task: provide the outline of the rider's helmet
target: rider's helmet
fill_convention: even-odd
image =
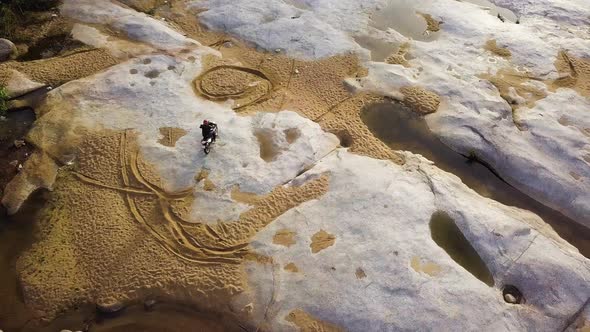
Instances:
[[[208,125],[209,123],[209,121],[207,120],[203,120],[203,125]]]

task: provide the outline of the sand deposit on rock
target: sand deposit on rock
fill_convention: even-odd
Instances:
[[[301,332],[339,332],[344,330],[334,325],[321,321],[317,319],[305,312],[299,309],[295,309],[286,318],[286,320],[294,324],[299,328]]]
[[[423,17],[426,20],[427,24],[427,31],[433,32],[437,32],[441,30],[441,26],[442,22],[435,19],[432,15],[423,13],[419,13],[419,15]]]
[[[321,230],[312,236],[310,246],[312,253],[317,253],[325,249],[334,245],[336,239],[335,236],[323,230]]]
[[[181,128],[168,127],[164,127],[159,129],[162,136],[162,138],[157,142],[165,146],[174,147],[177,141],[188,133],[185,130]]]
[[[489,51],[496,55],[503,57],[510,57],[512,54],[508,48],[504,47],[498,46],[496,40],[492,39],[487,41],[484,48],[488,51]]]
[[[362,105],[375,100],[374,96],[352,96],[341,82],[348,77],[363,77],[367,70],[362,68],[355,55],[337,56],[316,61],[306,61],[291,59],[281,54],[258,52],[234,40],[229,48],[225,43],[216,43],[223,55],[223,59],[207,57],[205,63],[208,68],[195,82],[197,92],[206,97],[216,100],[234,99],[234,109],[242,114],[248,114],[259,111],[279,110],[285,108],[290,108],[307,117],[320,123],[324,129],[337,135],[341,140],[341,144],[354,152],[381,159],[389,159],[402,164],[403,159],[372,135],[360,119],[360,109]],[[418,111],[425,114],[436,111],[439,101],[436,94],[417,87],[407,88],[408,103]],[[224,74],[224,79],[208,83],[211,74],[218,71]],[[260,153],[269,161],[274,157],[270,147]],[[203,39],[207,33],[200,31],[194,32],[197,38]],[[400,56],[406,53],[409,45],[404,45],[399,52]],[[242,66],[230,65],[229,59],[240,62]],[[217,34],[220,41],[231,40]],[[266,141],[262,135],[262,142]]]
[[[407,41],[400,46],[400,47],[397,52],[392,54],[385,59],[386,64],[397,64],[401,65],[405,67],[409,67],[411,66],[409,62],[406,58],[406,55],[409,51],[410,45]]]
[[[384,98],[368,95],[358,95],[347,100],[336,106],[320,118],[320,123],[325,130],[333,133],[340,138],[342,146],[348,147],[351,152],[379,159],[387,159],[399,164],[403,164],[404,160],[402,155],[392,150],[385,144],[373,135],[362,121],[360,114],[364,106],[381,100]]]
[[[233,294],[244,288],[240,263],[248,252],[248,239],[283,212],[303,202],[321,195],[326,190],[327,178],[322,178],[301,187],[278,188],[234,223],[222,223],[212,226],[187,222],[182,212],[183,201],[192,196],[191,192],[164,192],[159,185],[160,181],[151,167],[143,161],[135,143],[135,135],[130,132],[105,132],[86,136],[80,145],[75,170],[61,172],[52,201],[41,224],[43,237],[18,263],[25,298],[35,299],[32,307],[39,318],[51,319],[60,311],[75,305],[93,302],[106,306],[133,301],[148,296],[159,296],[176,301],[188,301],[196,294],[209,298],[210,307],[223,303]],[[43,286],[49,284],[60,285],[49,290]],[[126,264],[119,263],[123,256]]]
[[[0,85],[7,83],[11,78],[7,75],[1,73],[10,73],[11,69],[15,70],[24,74],[34,81],[56,86],[63,84],[63,83],[92,75],[120,62],[112,56],[108,51],[100,49],[95,50],[83,51],[65,56],[27,62],[12,62],[0,64]]]
[[[490,81],[500,92],[500,96],[510,104],[513,109],[516,109],[522,106],[533,107],[537,101],[546,97],[547,96],[546,92],[533,85],[527,83],[531,80],[538,80],[533,77],[519,72],[512,69],[502,69],[495,76],[487,75],[481,75],[481,77]]]
[[[285,230],[281,230],[276,233],[273,239],[273,243],[287,247],[289,247],[297,242],[296,241],[295,239],[296,233],[290,230],[284,229]]]
[[[357,271],[356,269],[355,274],[358,279],[362,279],[367,277],[367,276],[363,269],[361,268],[357,268]]]
[[[299,272],[299,270],[297,266],[293,263],[288,263],[288,264],[284,266],[284,270],[287,271],[295,273]]]
[[[360,119],[360,107],[376,98],[369,96],[353,96],[341,82],[347,77],[362,77],[367,74],[355,55],[341,55],[315,61],[296,60],[274,52],[261,52],[254,50],[243,43],[221,33],[199,29],[195,17],[187,15],[176,1],[170,12],[163,11],[162,15],[174,22],[193,38],[218,48],[223,53],[223,58],[208,56],[204,61],[206,68],[195,81],[196,91],[203,96],[215,100],[234,100],[233,108],[241,114],[249,114],[260,111],[274,111],[286,108],[294,109],[300,114],[320,123],[324,129],[339,136],[343,146],[350,147],[351,151],[377,158],[393,160],[403,164],[403,159],[372,135]],[[435,94],[420,88],[408,88],[408,102],[414,101],[411,107],[417,106],[417,111],[427,113],[435,111],[439,101]],[[271,161],[275,152],[270,147],[260,152]],[[410,44],[404,44],[397,53],[402,57],[407,51]],[[221,73],[224,79],[218,78]]]
[[[207,69],[196,81],[197,92],[206,97],[215,100],[226,100],[230,98],[234,100],[234,108],[245,114],[261,111],[279,110],[289,108],[296,110],[303,115],[311,119],[315,119],[351,96],[342,83],[344,78],[359,75],[362,70],[355,55],[343,56],[337,56],[323,60],[315,61],[300,61],[292,59],[280,54],[258,52],[236,42],[232,42],[231,47],[221,45],[220,50],[225,57],[239,61],[240,66],[228,64],[228,60],[209,58],[206,62]],[[219,80],[220,75],[224,78]]]
[[[260,52],[221,33],[202,31],[178,0],[168,6],[146,1],[144,11],[167,18],[169,26],[108,3],[66,1],[66,11],[83,21],[91,11],[90,19],[112,17],[111,29],[125,32],[156,49],[166,49],[166,54],[151,54],[122,64],[96,77],[74,82],[55,91],[39,112],[43,116],[29,138],[43,153],[44,159],[68,164],[58,172],[51,199],[40,224],[40,239],[17,263],[24,297],[39,317],[49,320],[64,311],[86,303],[112,308],[154,297],[226,313],[230,304],[234,315],[261,328],[281,326],[304,331],[337,331],[341,329],[315,317],[350,323],[346,326],[408,329],[409,320],[383,320],[384,307],[399,314],[423,305],[436,315],[423,315],[415,326],[431,328],[440,316],[468,330],[480,316],[514,330],[548,322],[559,326],[583,301],[572,294],[586,294],[582,281],[587,279],[587,262],[549,230],[532,230],[528,223],[543,223],[532,214],[479,197],[456,179],[417,156],[392,150],[371,134],[359,115],[366,105],[391,99],[367,93],[352,95],[342,80],[367,76],[356,55],[333,55],[319,60],[297,60],[278,52]],[[433,210],[443,208],[459,220],[458,225],[492,267],[499,284],[486,285],[474,278],[433,243],[425,226]],[[431,88],[408,79],[401,88],[405,104],[418,113],[436,117],[442,99]],[[221,120],[229,138],[204,158],[198,150],[198,120],[212,115]],[[531,311],[505,307],[497,288],[503,282],[516,282],[531,299]],[[530,88],[507,71],[489,78],[507,97],[537,98]],[[399,68],[412,72],[405,57],[408,44],[388,62],[405,65],[388,67],[394,78]],[[219,50],[219,55],[169,28],[181,29],[196,40]],[[554,286],[543,275],[557,275],[567,282]],[[344,149],[334,150],[334,136],[323,133],[318,127],[337,135]],[[571,76],[584,77],[581,62],[570,61],[577,68]],[[461,301],[466,291],[470,293],[468,311]],[[408,303],[392,310],[392,299]],[[439,29],[430,16],[429,30]],[[245,304],[233,301],[253,295]],[[307,298],[292,295],[303,289]],[[126,1],[138,9],[141,2]],[[388,262],[374,260],[374,253]],[[449,305],[435,302],[443,297]],[[367,293],[374,300],[363,302]],[[318,289],[319,282],[330,287]],[[207,210],[212,215],[195,214]]]
[[[440,104],[440,97],[435,93],[418,86],[409,86],[407,87],[403,87],[400,91],[404,96],[402,103],[414,111],[420,114],[424,115],[436,112]]]
[[[554,88],[569,88],[573,89],[583,96],[590,97],[590,58],[577,58],[563,51],[558,54],[555,66],[562,76],[558,79],[553,81]]]

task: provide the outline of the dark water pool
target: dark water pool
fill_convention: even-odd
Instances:
[[[560,213],[540,203],[503,181],[484,165],[461,155],[446,146],[431,133],[425,121],[410,110],[397,103],[382,102],[370,105],[363,110],[361,115],[362,119],[374,135],[387,144],[394,150],[405,150],[422,155],[435,163],[438,167],[459,177],[468,186],[483,196],[490,198],[509,206],[514,206],[531,211],[538,215],[546,222],[564,239],[576,247],[586,257],[590,258],[590,229],[586,228]]]

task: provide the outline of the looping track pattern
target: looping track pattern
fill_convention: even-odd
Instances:
[[[237,110],[263,102],[271,98],[274,89],[274,85],[270,78],[260,70],[251,68],[232,65],[220,65],[209,69],[195,79],[194,84],[197,93],[208,99],[218,101],[222,101],[230,99],[236,99],[236,104],[233,110]],[[231,80],[233,77],[235,82],[230,82],[230,84],[212,84],[218,77],[223,77]],[[244,80],[245,77],[251,80],[250,84],[243,85],[236,83]],[[230,85],[234,89],[226,89]]]
[[[92,187],[119,192],[131,219],[145,229],[159,245],[180,259],[191,262],[210,264],[238,264],[247,256],[249,243],[252,237],[274,220],[288,210],[308,200],[317,198],[325,193],[328,187],[328,178],[324,176],[298,187],[278,187],[266,196],[260,196],[251,209],[241,214],[239,220],[232,222],[221,222],[212,225],[189,222],[186,216],[191,210],[193,189],[173,193],[165,192],[158,183],[159,179],[150,166],[141,160],[138,146],[135,141],[136,137],[132,131],[127,131],[91,139],[82,146],[99,146],[104,150],[105,144],[114,156],[109,165],[96,161],[94,151],[90,148],[82,147],[81,172],[74,172],[76,179]],[[117,169],[111,176],[112,180],[105,180],[103,169],[113,167]]]
[[[181,218],[174,208],[174,203],[189,198],[193,190],[171,193],[166,193],[148,180],[139,167],[138,158],[139,151],[128,146],[128,132],[123,132],[120,139],[120,161],[121,177],[125,186],[121,187],[103,183],[86,175],[75,173],[76,177],[82,182],[107,189],[117,190],[123,193],[128,207],[135,221],[145,227],[148,231],[164,248],[180,258],[189,261],[203,263],[229,263],[238,264],[246,253],[247,242],[218,246],[205,244],[204,242],[217,242],[219,235],[210,227],[204,224],[191,224]],[[146,217],[138,205],[142,197],[146,197],[157,202],[156,206],[164,220],[156,220]],[[188,232],[184,227],[199,228],[198,232]],[[191,233],[196,233],[210,238],[208,239],[199,239]],[[133,186],[131,182],[140,184],[139,187]]]

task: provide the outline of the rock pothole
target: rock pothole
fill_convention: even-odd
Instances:
[[[415,9],[405,1],[397,1],[389,1],[386,6],[378,10],[372,15],[370,25],[375,28],[383,31],[387,31],[391,28],[405,36],[420,41],[434,41],[438,36],[438,32],[429,30],[429,25],[426,18],[415,11]]]
[[[352,146],[354,142],[353,138],[349,131],[345,129],[341,130],[335,131],[332,133],[337,136],[340,142],[340,146],[347,148]]]
[[[483,260],[464,235],[451,217],[446,212],[438,211],[432,215],[430,222],[431,237],[438,246],[445,250],[450,257],[458,264],[477,278],[489,286],[494,286],[494,281],[493,276]]]
[[[397,52],[399,48],[399,43],[393,43],[385,41],[384,40],[365,35],[354,37],[355,42],[365,49],[369,50],[371,55],[371,60],[377,62],[383,62],[393,53]]]
[[[363,279],[367,277],[365,271],[361,268],[360,267],[356,269],[355,274],[358,280],[359,279]]]
[[[508,303],[513,304],[521,304],[525,303],[525,299],[522,293],[516,286],[512,285],[505,285],[502,290],[504,300]]]
[[[287,143],[292,144],[300,137],[301,133],[299,129],[295,128],[284,129],[285,138],[287,142]]]
[[[161,73],[157,70],[155,69],[149,71],[144,74],[145,77],[153,79],[158,77],[160,74]]]
[[[263,160],[267,162],[271,162],[277,158],[281,151],[280,147],[278,145],[274,140],[274,133],[270,130],[259,130],[254,133],[259,143],[260,149],[260,156]]]
[[[361,113],[361,119],[371,133],[394,151],[403,150],[422,155],[435,163],[437,167],[453,174],[461,178],[462,182],[481,195],[495,200],[501,203],[517,207],[531,211],[538,215],[546,222],[564,239],[579,249],[582,254],[589,258],[590,252],[590,246],[587,240],[588,230],[562,214],[543,205],[513,187],[497,176],[495,172],[484,160],[480,160],[476,152],[472,152],[472,156],[459,154],[440,141],[430,130],[426,120],[400,103],[396,103],[379,101],[365,105]],[[336,135],[343,141],[342,135],[333,130]],[[587,161],[590,165],[590,152],[587,156]]]

